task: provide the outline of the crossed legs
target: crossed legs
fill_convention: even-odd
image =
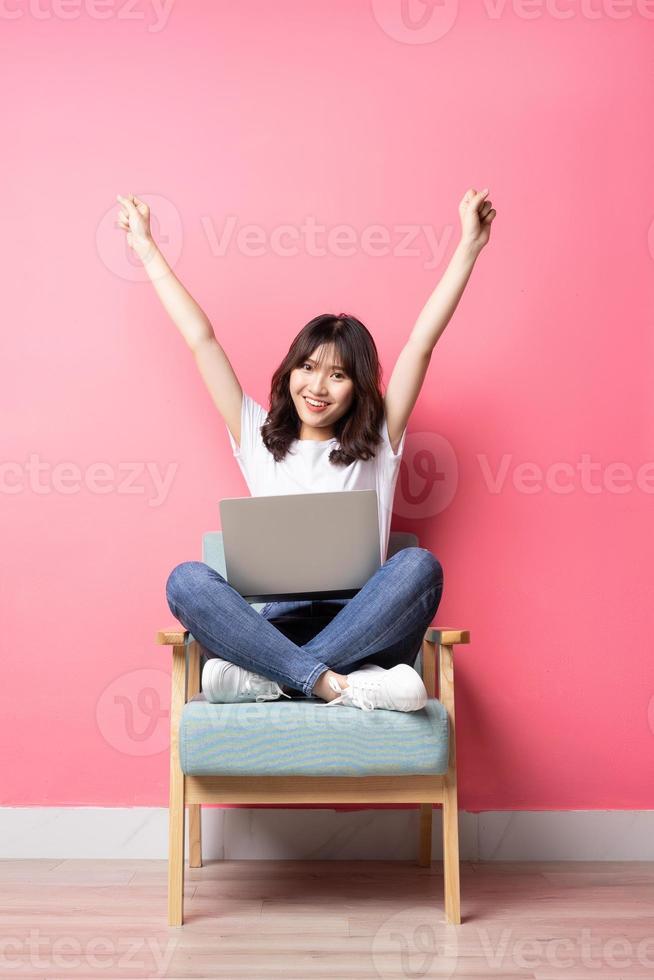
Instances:
[[[331,670],[341,676],[365,661],[388,667],[401,662],[413,664],[425,631],[437,611],[443,588],[443,572],[440,563],[426,548],[410,547],[399,551],[389,558],[320,632],[304,645],[295,644],[270,622],[253,609],[247,601],[227,583],[223,576],[204,562],[190,561],[179,564],[171,571],[166,584],[166,595],[171,612],[207,651],[310,696],[314,693],[323,697],[325,671]]]

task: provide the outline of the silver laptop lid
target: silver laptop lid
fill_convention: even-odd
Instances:
[[[224,499],[219,502],[228,583],[250,602],[262,602],[300,598],[352,598],[380,566],[380,535],[376,489],[274,495]]]

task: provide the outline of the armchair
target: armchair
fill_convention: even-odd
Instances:
[[[414,666],[422,675],[430,699],[422,710],[413,712],[363,712],[351,707],[325,712],[309,698],[256,703],[211,704],[199,691],[203,658],[201,647],[189,631],[178,624],[157,632],[157,643],[172,647],[172,685],[170,719],[169,849],[168,856],[168,925],[183,925],[185,810],[189,811],[189,867],[202,867],[200,811],[203,803],[348,803],[417,802],[420,806],[417,864],[429,867],[431,860],[432,804],[440,803],[442,810],[445,921],[460,924],[460,901],[453,650],[456,645],[470,642],[469,630],[428,627]],[[226,575],[221,532],[207,532],[203,537],[203,561]],[[388,557],[403,547],[418,546],[417,536],[402,532],[390,532]],[[353,762],[342,746],[353,739],[367,749]],[[290,724],[274,724],[282,711]],[[437,672],[439,683],[438,699],[435,692]],[[264,603],[252,603],[259,612]]]

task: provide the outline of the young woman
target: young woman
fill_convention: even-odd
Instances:
[[[454,312],[481,249],[487,244],[496,212],[487,198],[488,189],[478,192],[471,187],[460,202],[461,237],[445,273],[420,314],[392,372],[385,394],[381,393],[381,370],[374,339],[354,315],[321,314],[308,322],[297,335],[272,378],[269,411],[244,392],[205,314],[173,273],[151,236],[149,205],[133,195],[120,196],[119,226],[127,233],[127,244],[142,261],[163,305],[190,348],[213,401],[225,421],[232,450],[252,495],[376,488],[381,536],[381,567],[351,600],[271,602],[259,613],[213,569],[203,562],[187,561],[175,566],[166,583],[169,609],[203,647],[202,691],[211,702],[269,700],[291,695],[319,698],[324,704],[411,711],[424,707],[428,694],[414,664],[426,630],[440,605],[444,575],[439,561],[426,548],[406,548],[386,559],[393,499],[409,419],[424,380],[434,346]],[[304,528],[307,562],[320,562],[309,527]]]

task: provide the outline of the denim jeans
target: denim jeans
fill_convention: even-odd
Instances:
[[[182,562],[171,571],[166,584],[166,596],[171,612],[199,643],[208,657],[217,656],[310,696],[321,674],[328,668],[344,675],[365,663],[374,663],[386,668],[402,663],[414,666],[426,630],[436,614],[443,590],[443,571],[440,563],[428,549],[409,546],[397,552],[385,561],[353,598],[333,600],[302,600],[270,602],[259,613],[213,568],[201,561]]]

